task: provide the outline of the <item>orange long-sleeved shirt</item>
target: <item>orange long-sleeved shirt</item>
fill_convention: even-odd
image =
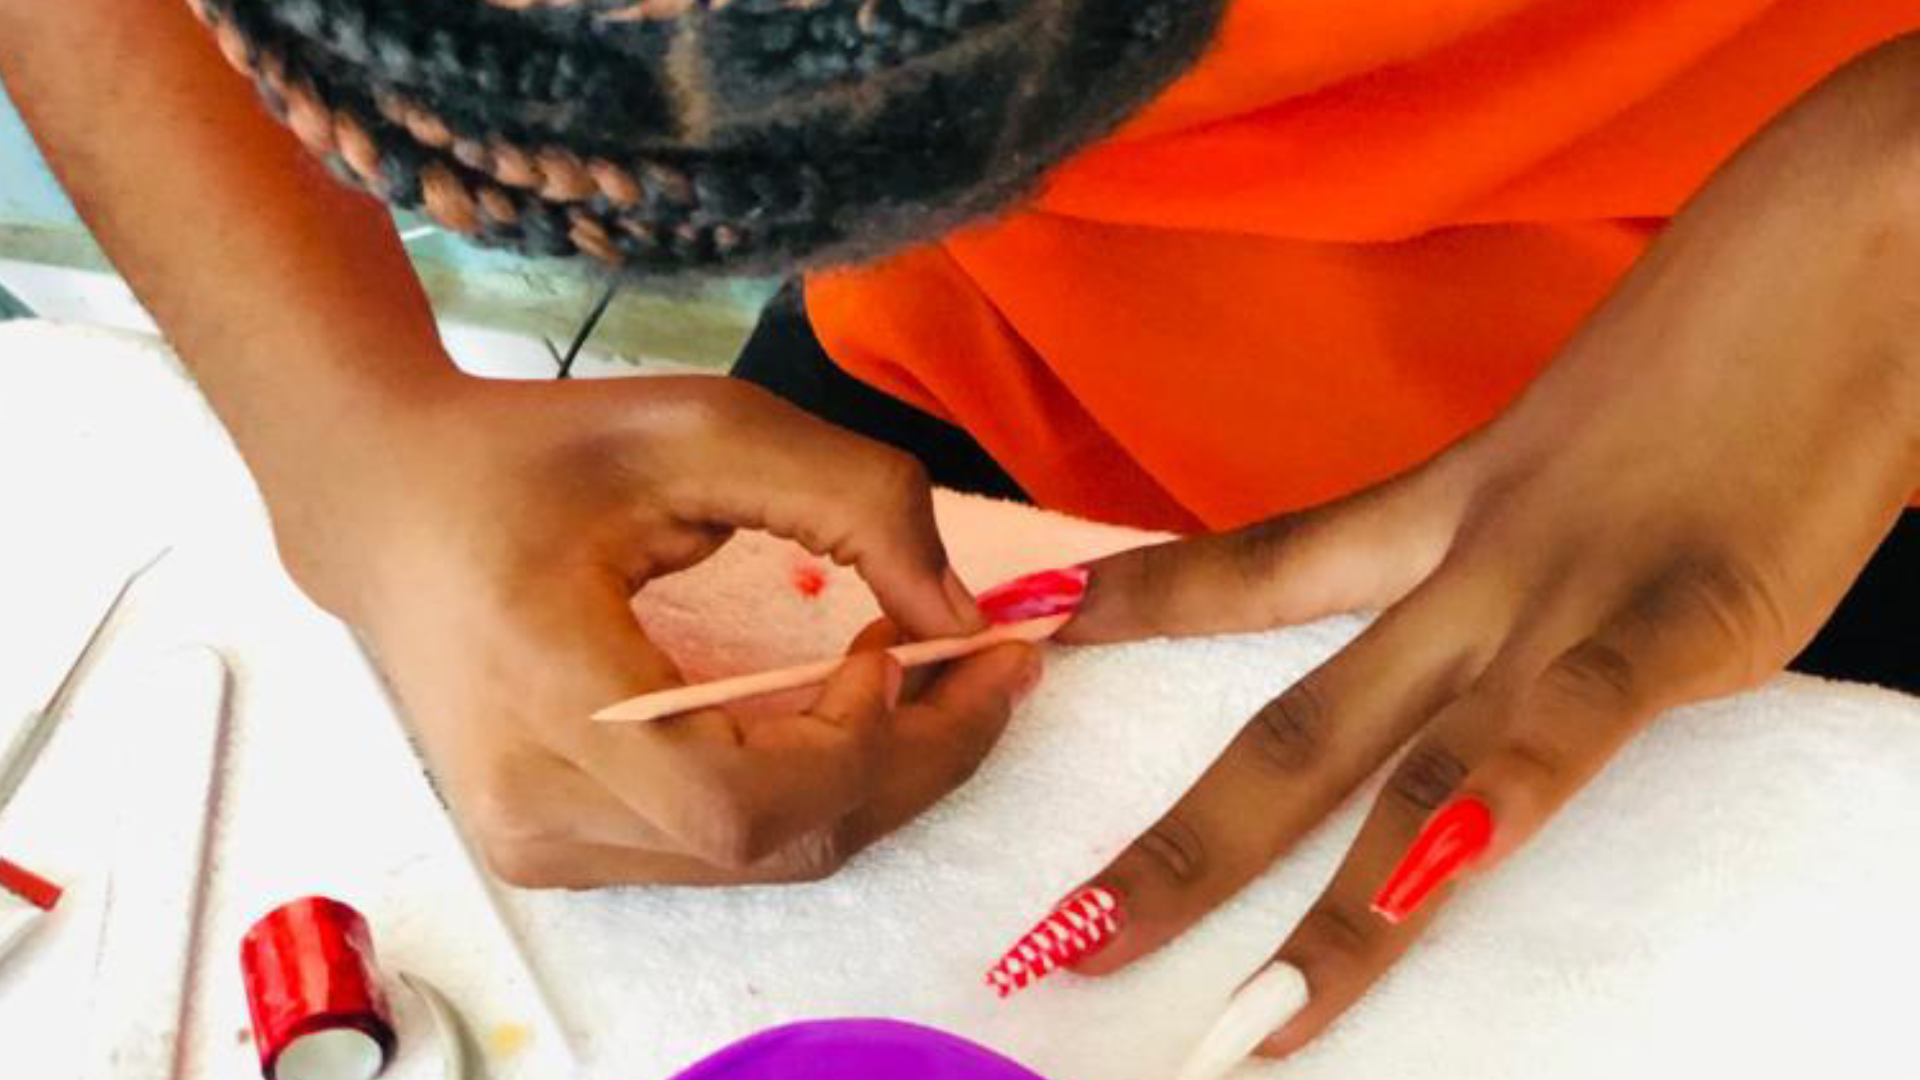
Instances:
[[[806,299],[818,336],[836,362],[866,381],[966,428],[1043,504],[1102,520],[1176,529],[1227,527],[1329,499],[1407,469],[1492,417],[1550,360],[1686,198],[1753,132],[1845,61],[1920,24],[1920,0],[1237,0],[1211,53],[1125,129],[1060,167],[1031,207],[878,264],[810,279]]]

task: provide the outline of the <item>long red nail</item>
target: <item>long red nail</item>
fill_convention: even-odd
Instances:
[[[1492,839],[1493,821],[1489,808],[1477,798],[1463,797],[1450,801],[1433,814],[1371,904],[1373,910],[1389,922],[1397,924],[1411,915],[1433,892],[1484,852]]]
[[[991,623],[996,625],[1070,613],[1078,607],[1084,597],[1090,575],[1086,568],[1076,567],[1042,571],[1011,580],[986,591],[978,597],[979,608]]]
[[[1116,895],[1103,887],[1093,886],[1077,890],[1021,938],[989,972],[985,981],[1003,998],[1044,978],[1061,967],[1068,966],[1103,949],[1120,929],[1122,914]]]

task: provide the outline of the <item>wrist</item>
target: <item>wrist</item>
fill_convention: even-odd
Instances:
[[[361,595],[378,559],[393,546],[397,533],[430,497],[433,480],[419,476],[446,423],[473,381],[441,354],[401,361],[396,367],[411,369],[375,379],[341,379],[317,386],[263,415],[249,408],[240,419],[222,414],[254,478],[270,518],[282,563],[295,582],[320,606],[355,623]]]
[[[1883,404],[1895,429],[1908,431],[1912,482],[1920,486],[1920,106],[1920,34],[1909,34],[1875,49],[1832,77],[1807,103],[1810,121],[1800,124],[1799,159],[1829,177],[1823,216],[1831,223],[1829,242],[1843,242],[1849,231],[1857,243],[1859,293],[1883,298],[1856,327],[1875,363],[1858,389]]]

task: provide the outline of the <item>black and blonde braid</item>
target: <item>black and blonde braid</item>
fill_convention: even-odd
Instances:
[[[659,276],[773,272],[868,257],[1005,206],[1066,154],[1112,128],[1192,62],[1209,40],[1226,0],[189,0],[233,64],[255,80],[270,107],[345,179],[468,237],[538,255],[587,255],[636,273]]]

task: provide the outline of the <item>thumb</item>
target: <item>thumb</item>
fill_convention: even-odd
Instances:
[[[1235,531],[1196,536],[1123,552],[1088,564],[1091,575],[1085,600],[1057,637],[1062,642],[1091,643],[1152,637],[1247,632],[1300,623],[1347,611],[1385,608],[1404,596],[1438,566],[1450,545],[1466,499],[1455,489],[1414,474],[1320,507],[1279,516]]]

